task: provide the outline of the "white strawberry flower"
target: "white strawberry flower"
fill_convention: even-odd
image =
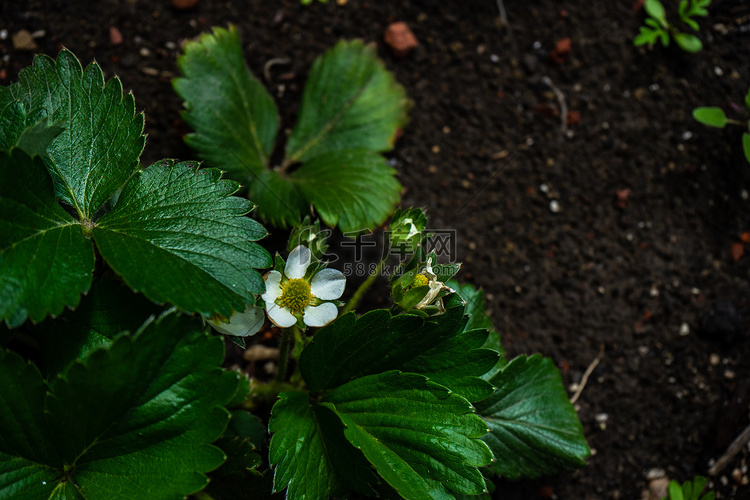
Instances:
[[[214,329],[220,333],[233,336],[245,337],[253,335],[259,331],[265,320],[265,316],[262,308],[255,306],[249,306],[242,312],[234,312],[227,322],[223,320],[227,318],[214,317],[206,320]]]
[[[286,262],[283,274],[275,270],[270,271],[265,278],[266,292],[261,296],[265,303],[268,316],[275,325],[284,328],[294,326],[300,317],[304,324],[311,327],[321,327],[333,321],[338,316],[338,308],[334,301],[340,298],[344,290],[346,279],[340,271],[328,268],[317,271],[309,280],[304,277],[311,262],[311,253],[308,247],[301,245],[293,249]]]

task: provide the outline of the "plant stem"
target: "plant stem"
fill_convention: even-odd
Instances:
[[[387,254],[378,264],[375,269],[361,285],[357,289],[352,297],[342,310],[340,314],[341,315],[351,311],[356,307],[363,297],[365,293],[370,287],[374,283],[375,279],[379,276],[387,259]]]
[[[279,350],[279,356],[277,369],[277,373],[275,379],[277,383],[282,383],[285,379],[289,355],[290,339],[292,331],[297,326],[293,326],[289,328],[283,328]]]

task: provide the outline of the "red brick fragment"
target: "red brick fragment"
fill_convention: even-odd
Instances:
[[[415,36],[407,24],[403,22],[396,22],[389,25],[386,29],[384,36],[384,42],[388,45],[395,56],[399,57],[403,57],[419,45]]]
[[[555,44],[555,48],[549,53],[549,57],[550,61],[557,64],[561,64],[565,59],[571,50],[571,39],[569,38],[558,39]]]

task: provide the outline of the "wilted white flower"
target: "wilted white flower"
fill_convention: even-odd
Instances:
[[[432,265],[432,260],[428,259],[427,264],[416,277],[412,286],[429,286],[429,290],[423,299],[413,307],[416,309],[421,309],[435,302],[441,291],[445,291],[447,293],[454,293],[455,291],[437,279],[437,275],[433,272]],[[443,308],[441,299],[439,299],[438,307],[442,310]]]
[[[331,302],[341,297],[344,290],[346,279],[340,271],[333,269],[323,269],[314,274],[309,281],[304,277],[311,262],[311,252],[307,247],[300,245],[293,249],[286,262],[283,274],[275,270],[270,271],[265,277],[266,291],[262,296],[270,320],[276,325],[283,328],[292,327],[300,317],[306,326],[321,327],[333,321],[338,316],[338,309],[335,303]]]

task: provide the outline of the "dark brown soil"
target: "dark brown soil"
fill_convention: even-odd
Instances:
[[[568,385],[576,383],[603,347],[604,353],[576,405],[593,453],[585,470],[507,486],[511,493],[497,498],[637,499],[648,485],[648,471],[657,468],[679,481],[707,473],[708,465],[748,423],[750,344],[745,319],[750,313],[749,255],[740,255],[743,233],[750,230],[750,167],[742,157],[738,127],[724,131],[702,127],[689,116],[693,106],[741,104],[750,82],[750,5],[742,0],[716,0],[702,24],[703,52],[689,55],[674,47],[649,50],[631,46],[644,15],[633,11],[631,0],[506,2],[511,30],[502,25],[495,1],[359,0],[302,6],[296,1],[199,1],[195,10],[176,11],[169,1],[8,0],[0,3],[0,83],[9,84],[32,59],[33,51],[14,49],[11,36],[23,29],[36,34],[37,51],[54,56],[65,45],[86,63],[95,57],[109,77],[117,73],[146,114],[146,164],[164,157],[195,158],[180,140],[187,129],[179,116],[181,102],[170,87],[181,42],[217,25],[237,24],[243,34],[248,62],[258,76],[271,58],[289,58],[289,64],[271,67],[267,84],[279,104],[285,127],[291,127],[310,62],[339,39],[357,37],[373,43],[414,102],[410,123],[391,154],[404,188],[403,204],[427,207],[432,228],[458,229],[458,257],[465,263],[459,279],[481,286],[487,293],[489,312],[510,354],[540,352],[553,358]],[[404,20],[412,29],[421,45],[406,58],[394,58],[381,40],[387,24]],[[747,447],[712,481],[721,498],[750,498],[750,488],[731,476],[734,468],[744,475]],[[555,61],[549,56],[558,40],[570,37],[571,52]],[[560,103],[551,86],[562,92],[572,123],[561,132]],[[111,43],[111,28],[119,29],[123,43]],[[671,18],[676,18],[676,1],[665,1]]]

